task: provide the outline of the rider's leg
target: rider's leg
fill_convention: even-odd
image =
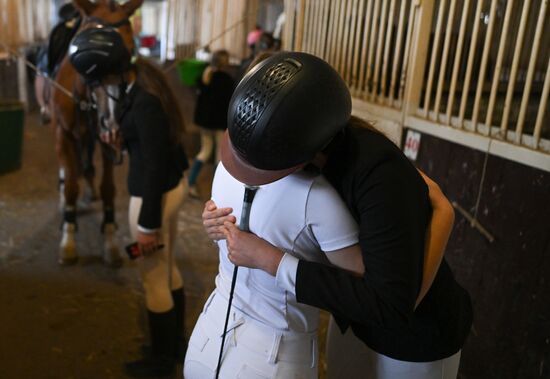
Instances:
[[[203,165],[210,157],[212,153],[214,146],[214,133],[213,131],[201,128],[200,130],[201,140],[201,148],[190,170],[189,179],[188,177],[189,191],[190,195],[194,197],[198,197],[198,193],[196,187],[196,182]]]

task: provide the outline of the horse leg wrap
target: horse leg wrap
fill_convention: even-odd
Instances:
[[[104,216],[103,221],[101,227],[101,232],[104,234],[106,225],[111,224],[115,225],[116,228],[115,216],[115,212],[113,208],[107,207],[105,208],[104,209]]]
[[[62,228],[64,224],[68,223],[69,224],[73,224],[75,227],[75,231],[79,230],[78,229],[76,221],[76,209],[73,207],[65,207],[63,215],[63,219],[61,227]]]
[[[62,265],[68,265],[76,263],[78,257],[75,238],[76,226],[74,223],[64,222],[62,228],[62,240],[61,240],[58,258],[58,263]]]

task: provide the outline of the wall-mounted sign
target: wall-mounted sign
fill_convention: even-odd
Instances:
[[[416,161],[420,145],[421,133],[409,130],[407,132],[404,148],[404,153],[411,161]]]

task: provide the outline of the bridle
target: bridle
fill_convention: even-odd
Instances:
[[[94,89],[99,86],[103,88],[103,90],[108,97],[117,102],[120,101],[120,97],[122,93],[117,97],[111,94],[103,84],[99,82],[94,84],[85,82],[84,84],[87,92],[87,101],[79,101],[81,110],[87,112],[87,120],[88,126],[91,130],[93,123],[93,119],[92,112],[97,112],[99,108],[97,102],[97,98],[94,93]],[[114,29],[119,33],[121,32],[118,29],[124,26],[130,26],[129,16],[115,22],[109,22],[99,17],[91,16],[86,16],[83,21],[82,26],[83,27],[94,25]],[[101,117],[97,122],[101,131],[102,132],[110,132],[110,129]],[[112,152],[111,157],[114,164],[118,164],[122,163],[122,156]],[[131,51],[132,58],[135,56],[135,51]]]

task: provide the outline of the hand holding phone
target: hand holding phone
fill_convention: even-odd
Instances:
[[[143,256],[140,250],[139,245],[136,241],[126,246],[125,249],[130,259],[133,260]],[[156,251],[160,250],[164,248],[164,244],[160,244],[158,245],[157,245],[154,251]]]

